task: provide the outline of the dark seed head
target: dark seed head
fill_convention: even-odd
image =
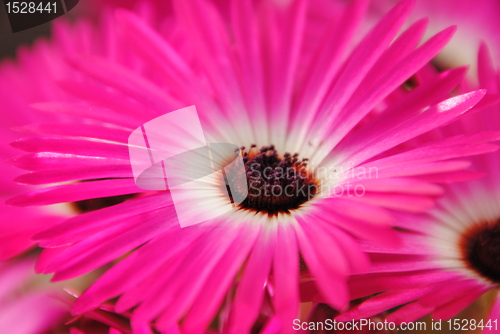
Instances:
[[[316,195],[317,191],[317,187],[315,181],[309,174],[306,168],[305,160],[298,160],[298,154],[286,153],[280,156],[274,146],[265,146],[258,150],[251,150],[256,146],[252,144],[250,150],[242,153],[243,160],[245,165],[246,176],[248,189],[248,194],[246,198],[239,206],[243,209],[250,209],[259,212],[266,212],[270,214],[276,214],[282,212],[287,213],[291,210],[296,209]]]
[[[467,231],[462,238],[461,245],[464,259],[468,266],[478,273],[496,284],[500,284],[500,220],[489,222],[485,221],[475,225],[475,226]]]

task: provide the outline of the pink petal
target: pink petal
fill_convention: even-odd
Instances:
[[[274,239],[274,234],[266,229],[262,229],[258,240],[250,255],[247,263],[236,294],[228,326],[228,333],[233,334],[248,332],[256,319],[264,297],[265,288],[270,272],[273,259],[271,247]]]
[[[410,139],[447,123],[466,112],[480,101],[485,94],[484,89],[470,93],[461,95],[447,100],[440,103],[402,123],[395,126],[390,130],[378,138],[376,142],[372,143],[369,149],[361,152],[351,159],[354,161],[362,161],[374,156],[390,148],[400,144]]]
[[[184,321],[182,326],[185,333],[200,333],[203,329],[207,327],[221,305],[224,297],[227,293],[236,275],[241,268],[255,242],[259,243],[258,237],[260,228],[250,226],[247,228],[242,228],[238,231],[239,235],[235,237],[233,243],[219,263],[216,271],[214,271],[205,284],[203,289],[196,299]],[[164,318],[168,324],[168,318],[172,318],[167,310],[163,316],[158,319],[158,325],[160,329]],[[259,306],[254,310],[258,312]]]
[[[139,126],[143,123],[141,120],[137,120],[130,117],[108,109],[90,104],[78,103],[49,102],[45,103],[38,103],[30,105],[34,108],[39,110],[59,113],[101,121],[106,123],[113,124],[133,129]],[[88,89],[87,84],[84,88]]]
[[[486,323],[491,320],[490,324],[492,324],[491,328],[484,328],[483,332],[486,333],[495,333],[499,330],[494,326],[493,326],[495,320],[496,320],[500,319],[500,299],[498,295],[497,293],[497,295],[492,308],[488,319]]]
[[[38,138],[32,137],[30,138],[23,138],[11,143],[12,146],[23,151],[36,153],[37,152],[50,152],[99,157],[105,157],[123,159],[129,159],[129,155],[127,146],[87,140],[63,138]]]
[[[91,56],[87,56],[71,62],[76,69],[101,82],[114,88],[122,93],[126,96],[132,98],[141,103],[145,106],[150,108],[155,111],[150,116],[154,117],[172,111],[181,107],[176,100],[170,97],[168,93],[152,83],[145,78],[118,64]]]
[[[81,183],[69,184],[38,189],[24,194],[13,197],[7,200],[5,203],[9,205],[22,206],[47,205],[57,203],[71,202],[95,198],[107,197],[128,194],[139,193],[144,191],[136,186],[132,177],[125,179],[116,179],[96,181],[92,181]]]
[[[39,153],[36,153],[13,157],[6,162],[18,168],[34,171],[44,170],[48,170],[56,168],[80,166],[83,167],[116,165],[130,165],[130,161],[118,159],[99,157],[95,157],[67,154],[43,152]]]
[[[155,210],[167,207],[172,205],[171,196],[167,193],[158,193],[148,196],[135,198],[119,204],[106,208],[78,215],[52,227],[34,236],[34,240],[41,240],[40,245],[45,248],[54,247],[75,243],[88,237],[104,229],[115,225],[124,219],[129,218]]]
[[[105,301],[116,297],[120,294],[127,291],[137,296],[139,283],[145,280],[149,277],[155,278],[153,274],[173,257],[179,257],[191,243],[199,242],[197,239],[206,232],[198,229],[191,229],[189,230],[175,230],[159,235],[153,240],[136,251],[109,270],[100,278],[86,291],[82,295],[75,303],[73,310],[74,313],[81,314],[97,307]],[[131,307],[121,305],[123,297],[116,303],[116,308],[118,312],[124,311]],[[156,258],[157,254],[169,254],[160,261]]]
[[[402,291],[390,292],[385,292],[375,296],[346,312],[340,315],[335,319],[338,321],[349,321],[355,319],[366,319],[390,309],[410,302],[415,300],[435,289],[435,286],[418,289],[410,289]]]
[[[57,183],[70,181],[93,180],[98,179],[121,178],[131,178],[133,175],[130,165],[106,165],[108,166],[86,167],[76,167],[64,169],[54,169],[35,172],[32,172],[18,176],[13,181],[24,184],[37,185],[44,184]]]
[[[326,237],[322,231],[318,231],[314,226],[314,222],[308,222],[300,220],[300,226],[296,226],[295,228],[300,247],[300,252],[304,258],[308,269],[316,279],[318,288],[323,296],[329,304],[340,310],[345,309],[349,300],[346,283],[347,279],[346,275],[349,273],[349,268],[341,249],[332,238]],[[329,249],[329,252],[325,252],[324,249]]]
[[[368,33],[362,41],[351,54],[349,60],[337,81],[335,87],[331,91],[327,97],[320,113],[321,116],[325,115],[327,117],[318,117],[314,124],[320,123],[330,125],[331,121],[337,119],[339,114],[351,96],[373,65],[381,55],[386,47],[392,40],[406,19],[415,1],[401,1]],[[326,132],[327,127],[323,126]]]
[[[368,205],[370,204],[359,203],[343,198],[328,198],[314,204],[318,206],[323,212],[333,211],[338,214],[347,218],[352,218],[358,220],[362,220],[377,224],[385,224],[390,225],[395,221],[389,212],[376,206]]]
[[[465,290],[461,291],[461,294],[457,295],[455,299],[448,303],[444,305],[437,307],[433,314],[433,319],[440,319],[447,320],[451,318],[457,314],[468,306],[482,295],[490,289],[480,286],[476,286],[476,288],[471,290]]]
[[[54,260],[49,264],[44,273],[52,272],[56,272],[52,280],[63,280],[81,275],[109,262],[121,256],[145,243],[164,230],[177,223],[176,215],[173,208],[169,207],[143,216],[133,216],[123,223],[106,229],[74,245],[62,253]]]
[[[36,124],[28,125],[16,128],[15,130],[24,132],[33,133],[56,135],[101,139],[111,141],[123,143],[127,143],[129,132],[120,129],[86,124],[78,124],[67,123],[63,124]]]
[[[387,317],[387,321],[391,321],[397,324],[401,324],[403,322],[407,323],[415,321],[431,313],[435,308],[431,306],[426,306],[422,305],[417,302],[413,302],[403,306],[399,309],[392,313]]]
[[[273,278],[275,293],[273,297],[273,304],[278,318],[282,324],[290,324],[298,316],[299,306],[299,296],[298,285],[299,265],[298,256],[297,239],[293,228],[289,226],[278,224],[277,236],[275,241],[275,245],[273,267]],[[283,327],[283,333],[292,333],[292,326]]]

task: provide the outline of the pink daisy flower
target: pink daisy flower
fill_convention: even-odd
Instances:
[[[354,299],[380,293],[340,316],[338,320],[358,319],[368,317],[396,307],[403,306],[388,316],[387,321],[410,322],[429,314],[435,319],[448,320],[480,298],[492,301],[485,306],[489,319],[443,322],[443,328],[454,330],[463,326],[468,330],[482,329],[486,332],[498,333],[500,314],[500,261],[500,180],[499,175],[500,155],[496,152],[471,158],[472,168],[486,173],[485,178],[460,184],[448,185],[446,195],[438,201],[438,206],[427,214],[418,216],[400,216],[397,225],[406,231],[400,233],[404,241],[399,247],[377,247],[366,245],[365,249],[371,253],[370,257],[373,261],[372,274],[356,276],[351,279],[351,289]],[[467,132],[481,130],[494,131],[500,127],[499,107],[495,106],[481,112],[467,116],[462,122],[451,124],[443,130],[447,133]],[[499,93],[498,74],[484,44],[480,49],[478,65],[480,85],[493,93]]]
[[[53,324],[61,321],[69,311],[69,307],[63,303],[55,299],[50,297],[50,292],[45,289],[33,289],[28,293],[24,291],[30,282],[33,286],[35,282],[32,270],[33,260],[21,260],[0,263],[0,280],[1,284],[0,299],[0,331],[4,333],[29,334],[45,333],[49,329],[53,328]]]
[[[273,2],[231,1],[230,22],[224,20],[211,2],[203,0],[175,1],[175,15],[155,24],[128,11],[118,11],[116,20],[106,16],[98,27],[84,30],[90,47],[106,46],[107,57],[70,55],[69,63],[79,71],[78,78],[64,81],[65,88],[81,101],[36,104],[37,108],[93,119],[94,124],[48,124],[24,127],[26,131],[43,134],[41,138],[24,138],[11,145],[30,153],[15,160],[15,164],[33,170],[20,178],[25,184],[57,184],[9,199],[9,205],[34,206],[120,196],[126,202],[71,218],[35,236],[44,249],[37,266],[58,281],[75,277],[128,255],[104,274],[75,304],[74,313],[84,313],[117,296],[116,312],[133,310],[132,327],[137,328],[154,321],[156,329],[165,332],[199,333],[208,327],[231,291],[235,291],[224,332],[249,333],[262,305],[270,300],[272,311],[268,316],[270,323],[279,325],[283,333],[291,332],[299,307],[299,274],[310,276],[322,297],[337,310],[345,309],[350,299],[346,283],[349,275],[367,269],[368,257],[358,245],[358,239],[384,244],[395,243],[395,234],[391,229],[396,212],[422,212],[430,208],[443,189],[434,183],[467,180],[478,175],[464,170],[470,162],[452,159],[493,151],[497,147],[484,143],[500,138],[496,132],[442,138],[418,148],[403,144],[418,136],[450,122],[474,107],[478,110],[491,102],[482,89],[442,101],[463,80],[464,68],[450,70],[414,90],[394,104],[391,94],[444,47],[455,30],[449,27],[417,47],[425,31],[426,21],[419,21],[396,37],[410,12],[413,1],[401,1],[355,46],[351,42],[367,6],[367,0],[352,1],[333,23],[318,27],[309,16],[308,1]],[[241,145],[247,171],[257,163],[276,172],[285,167],[293,170],[287,177],[251,175],[265,186],[292,187],[306,186],[306,196],[251,196],[227,214],[194,226],[180,229],[169,191],[147,191],[135,185],[128,154],[127,139],[130,133],[153,118],[195,104],[208,141]],[[220,183],[204,189],[215,210],[231,203],[222,197]],[[305,37],[321,33],[323,42],[307,44]],[[172,145],[182,144],[183,137],[168,137]]]
[[[118,315],[114,313],[113,304],[102,305],[97,309],[76,317],[71,317],[69,312],[75,299],[61,289],[61,285],[49,284],[47,277],[33,274],[34,258],[30,256],[0,263],[0,280],[1,284],[0,295],[0,332],[16,334],[39,334],[60,333],[83,334],[131,334],[130,324],[125,315]],[[72,286],[82,286],[82,280],[71,282]],[[150,334],[145,327],[143,332],[137,332],[137,334]]]
[[[36,244],[32,239],[33,235],[69,216],[69,210],[63,210],[59,207],[50,207],[22,209],[3,204],[7,198],[26,191],[25,187],[11,181],[21,174],[19,170],[2,162],[18,155],[18,151],[11,147],[9,143],[22,137],[21,133],[13,129],[36,121],[43,122],[50,122],[59,121],[63,117],[53,114],[35,112],[28,104],[38,101],[56,98],[65,99],[64,95],[55,88],[50,78],[55,78],[61,66],[56,64],[56,59],[47,57],[53,52],[48,50],[47,41],[40,40],[29,50],[24,47],[19,49],[16,61],[6,60],[0,63],[0,98],[2,102],[2,121],[0,125],[0,137],[2,141],[0,148],[0,200],[0,220],[2,228],[0,230],[0,260],[8,259],[32,247]],[[34,77],[32,70],[36,68],[39,75]]]
[[[98,33],[92,29],[88,20],[81,19],[71,28],[64,19],[60,18],[54,22],[52,40],[39,39],[30,47],[19,47],[15,60],[3,60],[0,64],[0,97],[3,106],[2,121],[0,125],[0,137],[2,141],[0,148],[0,219],[2,227],[0,231],[0,260],[8,259],[38,244],[31,238],[37,233],[75,214],[111,205],[119,199],[76,202],[71,205],[56,205],[21,209],[3,204],[7,198],[26,191],[26,185],[22,186],[17,183],[31,184],[33,189],[40,184],[21,176],[22,172],[14,166],[27,170],[48,173],[47,169],[54,168],[55,154],[35,153],[29,156],[17,157],[20,152],[8,144],[26,135],[26,131],[42,133],[47,125],[70,121],[84,123],[77,126],[81,129],[92,126],[93,121],[59,113],[50,113],[33,108],[31,104],[36,102],[57,101],[75,102],[77,100],[70,94],[72,87],[66,87],[62,81],[66,77],[76,78],[80,75],[65,60],[74,55],[90,54],[111,58],[116,53],[123,54],[124,52],[114,47],[112,41],[97,41]],[[37,165],[30,159],[34,156],[44,157],[43,163]],[[150,7],[146,4],[137,10],[144,12],[151,12]],[[129,65],[126,59],[114,59],[114,61]]]
[[[476,57],[476,51],[483,40],[487,42],[495,59],[500,58],[500,41],[498,33],[500,26],[498,18],[500,14],[500,3],[495,0],[474,1],[470,0],[444,0],[440,1],[426,0],[417,1],[409,22],[415,21],[423,17],[429,17],[429,28],[427,37],[453,24],[458,24],[457,33],[437,57],[434,62],[441,68],[449,68],[466,65],[471,66],[468,76],[470,80],[476,80],[477,76]],[[387,12],[398,1],[394,0],[373,0],[372,5],[372,11],[379,14]]]

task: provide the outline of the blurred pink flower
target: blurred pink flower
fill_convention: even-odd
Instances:
[[[477,76],[476,57],[479,46],[483,41],[488,43],[495,60],[500,58],[500,36],[498,32],[500,28],[500,2],[496,0],[485,0],[481,1],[467,0],[418,0],[408,22],[416,21],[424,17],[429,17],[429,36],[451,25],[457,24],[457,33],[437,57],[435,62],[441,67],[448,68],[467,65],[471,67],[468,76],[470,80],[476,80]],[[372,0],[372,13],[379,13],[374,17],[379,17],[393,6],[398,0]]]
[[[33,285],[35,280],[32,270],[33,261],[27,260],[0,262],[0,332],[4,333],[21,334],[41,334],[54,327],[54,324],[62,321],[69,313],[69,307],[60,301],[51,297],[50,293],[55,294],[53,290],[32,288],[28,293],[26,290],[28,285]]]
[[[413,321],[431,313],[434,319],[449,319],[488,292],[494,299],[493,306],[488,304],[489,319],[483,320],[484,332],[498,333],[500,314],[500,261],[500,154],[495,152],[471,158],[472,168],[478,171],[485,172],[486,176],[478,180],[446,186],[446,195],[438,201],[438,206],[427,214],[418,216],[400,215],[397,225],[405,231],[400,233],[404,242],[399,247],[380,247],[365,245],[365,250],[370,252],[373,265],[369,275],[354,276],[350,283],[353,299],[380,293],[340,316],[338,320],[356,319],[369,317],[398,306],[405,305],[388,316],[388,321],[403,322]],[[462,121],[450,125],[442,129],[444,133],[467,133],[478,131],[493,131],[500,128],[500,106],[493,106],[483,111],[466,116]],[[497,95],[500,91],[498,80],[499,73],[495,68],[485,45],[481,45],[478,63],[480,86]]]
[[[200,333],[212,322],[235,279],[239,282],[225,329],[226,333],[249,333],[265,297],[270,299],[283,333],[290,332],[299,307],[299,273],[315,278],[315,284],[324,300],[341,311],[350,301],[346,283],[349,275],[368,268],[368,256],[358,247],[358,238],[384,245],[396,243],[393,212],[421,212],[430,209],[443,189],[435,183],[477,178],[477,174],[462,170],[469,166],[468,161],[452,159],[496,150],[486,142],[500,138],[498,132],[443,138],[421,147],[400,146],[413,138],[453,121],[475,106],[476,110],[491,102],[482,89],[442,101],[462,80],[465,69],[451,70],[417,88],[394,104],[389,96],[439,52],[450,39],[455,28],[447,28],[417,47],[425,31],[426,21],[418,21],[396,38],[412,7],[413,1],[402,1],[381,20],[356,47],[352,39],[368,5],[366,0],[353,1],[336,20],[319,27],[309,19],[308,1],[274,2],[231,1],[230,22],[225,21],[211,2],[203,0],[175,1],[175,16],[152,24],[147,15],[118,10],[116,19],[106,15],[98,27],[85,26],[77,29],[79,40],[69,33],[73,28],[55,29],[62,36],[60,48],[51,51],[66,56],[72,68],[62,86],[80,101],[40,103],[35,107],[94,120],[88,124],[61,123],[26,126],[23,130],[45,136],[16,140],[12,146],[31,153],[13,160],[13,164],[33,171],[17,179],[28,184],[66,183],[42,188],[11,198],[7,203],[20,206],[43,205],[120,196],[134,197],[120,204],[74,217],[35,236],[44,250],[36,268],[46,273],[55,272],[54,281],[75,277],[126,255],[79,298],[73,312],[84,313],[117,296],[116,312],[124,312],[134,307],[131,321],[134,329],[154,321],[157,329],[169,333],[181,326],[183,333]],[[169,191],[149,192],[135,186],[126,145],[130,132],[153,118],[189,105],[196,105],[208,140],[246,146],[247,169],[258,160],[265,168],[293,167],[294,173],[304,173],[312,192],[306,196],[254,197],[224,216],[184,229],[179,228]],[[221,200],[220,183],[204,189],[216,209],[231,203]],[[274,178],[273,186],[294,186],[288,179]],[[322,42],[308,44],[303,38],[320,33]],[[83,56],[66,48],[82,44]],[[183,138],[170,138],[173,144]]]
[[[34,257],[29,256],[0,263],[0,332],[12,334],[47,334],[51,333],[92,334],[131,334],[129,322],[125,316],[115,314],[112,304],[102,305],[98,308],[74,318],[69,313],[74,300],[70,295],[62,291],[60,285],[50,285],[47,277],[33,274]],[[153,333],[144,331],[136,334],[142,334]]]

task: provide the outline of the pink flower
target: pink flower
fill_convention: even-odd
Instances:
[[[47,277],[33,274],[34,258],[29,256],[0,263],[0,332],[16,334],[36,334],[59,333],[84,334],[131,334],[129,322],[125,316],[115,314],[112,304],[101,305],[98,309],[93,310],[72,319],[69,312],[75,299],[61,290],[61,286],[56,284],[50,285]],[[153,333],[144,328],[145,332],[138,332],[137,334]],[[83,282],[72,282],[75,287]]]
[[[377,247],[366,245],[365,249],[370,252],[373,265],[369,275],[354,276],[350,283],[354,299],[382,292],[340,316],[338,320],[369,317],[398,306],[405,305],[389,315],[388,320],[398,322],[409,322],[431,313],[434,319],[449,319],[482,296],[493,301],[487,306],[490,318],[476,323],[462,324],[468,329],[480,328],[487,332],[498,333],[500,314],[500,297],[498,290],[500,283],[500,269],[499,265],[500,247],[500,180],[499,176],[500,154],[497,152],[471,158],[472,168],[486,173],[486,177],[465,183],[446,186],[446,195],[438,202],[438,206],[427,214],[411,217],[403,215],[398,220],[398,226],[407,231],[400,233],[404,242],[398,247]],[[491,131],[500,127],[499,106],[494,106],[483,111],[469,115],[461,122],[452,124],[442,130],[448,133],[468,131],[486,130]],[[487,48],[484,44],[480,49],[478,65],[480,85],[495,94],[500,91],[497,80],[498,74],[489,56]],[[458,329],[453,321],[443,325],[454,330]]]
[[[285,333],[292,331],[292,321],[297,317],[299,302],[299,274],[312,277],[323,299],[338,310],[345,309],[350,298],[346,283],[350,274],[366,270],[369,260],[358,244],[358,238],[383,245],[396,243],[396,234],[391,230],[396,212],[421,212],[430,209],[443,189],[435,183],[441,179],[448,182],[473,178],[478,175],[463,170],[469,166],[468,161],[451,159],[493,151],[496,147],[485,143],[499,138],[498,132],[446,137],[415,149],[408,141],[454,120],[472,108],[479,109],[491,102],[482,89],[442,101],[463,80],[464,68],[446,72],[392,104],[400,86],[445,47],[455,29],[447,28],[417,47],[425,30],[425,21],[419,21],[395,38],[411,9],[413,1],[403,1],[390,11],[358,45],[353,45],[353,37],[367,6],[367,0],[354,1],[333,23],[319,27],[311,22],[307,1],[273,2],[232,1],[230,22],[224,21],[211,2],[203,0],[175,1],[175,15],[155,24],[128,11],[118,11],[116,20],[106,16],[98,27],[81,29],[87,44],[82,56],[70,51],[69,62],[79,73],[71,71],[63,86],[81,101],[36,104],[39,109],[60,112],[93,120],[92,124],[68,123],[28,126],[24,130],[45,136],[18,140],[11,145],[30,153],[15,160],[15,164],[34,170],[19,178],[26,184],[66,183],[35,190],[10,199],[7,203],[24,207],[128,195],[128,200],[114,206],[73,217],[35,236],[44,250],[37,267],[60,281],[75,277],[127,255],[105,274],[76,301],[74,312],[79,314],[96,308],[105,301],[120,296],[115,309],[120,313],[134,308],[131,323],[134,329],[154,321],[157,329],[167,334],[181,326],[183,333],[199,333],[209,326],[236,280],[237,287],[224,331],[228,333],[249,333],[264,301],[270,299],[275,313],[269,319]],[[257,163],[278,173],[280,168],[292,168],[287,177],[254,175],[263,187],[306,187],[306,195],[251,196],[229,213],[198,225],[180,229],[169,191],[145,191],[135,185],[128,157],[127,138],[132,131],[155,117],[192,104],[197,107],[206,136],[213,142],[227,142],[243,147],[247,171]],[[220,182],[204,190],[215,209],[231,204],[222,198]],[[321,33],[323,42],[307,44],[304,37]],[[172,146],[184,139],[171,137]]]
[[[27,187],[19,185],[11,181],[21,174],[19,170],[4,163],[7,159],[13,159],[19,152],[8,144],[24,135],[15,129],[27,124],[35,122],[43,123],[60,121],[66,119],[59,115],[37,112],[30,106],[31,102],[49,100],[55,98],[63,100],[69,98],[62,91],[58,90],[54,82],[66,66],[62,64],[61,55],[54,55],[53,49],[46,40],[38,40],[31,49],[19,48],[16,61],[7,60],[0,63],[0,98],[2,102],[2,121],[0,125],[0,137],[2,142],[0,146],[0,206],[0,260],[8,259],[32,247],[37,243],[32,240],[33,235],[53,225],[70,216],[69,210],[58,207],[41,207],[20,209],[3,204],[7,198],[25,191]]]
[[[4,333],[27,334],[33,334],[44,333],[51,328],[53,328],[54,323],[60,322],[69,311],[69,307],[50,296],[50,290],[46,289],[33,289],[27,293],[24,291],[29,282],[33,285],[35,280],[32,271],[33,261],[24,260],[0,263],[0,280],[1,284],[0,297],[0,331]]]
[[[498,18],[500,14],[500,3],[495,0],[476,1],[472,0],[444,0],[438,1],[428,0],[417,1],[409,22],[415,21],[424,17],[429,17],[429,29],[428,34],[433,34],[453,24],[458,24],[457,33],[449,43],[436,58],[435,63],[441,68],[449,68],[466,65],[471,66],[468,76],[470,80],[476,80],[477,76],[476,57],[476,52],[481,42],[487,42],[495,59],[500,58],[500,41],[498,33],[500,26]],[[372,11],[379,14],[373,16],[379,16],[389,10],[398,1],[394,0],[373,0],[372,5]]]

